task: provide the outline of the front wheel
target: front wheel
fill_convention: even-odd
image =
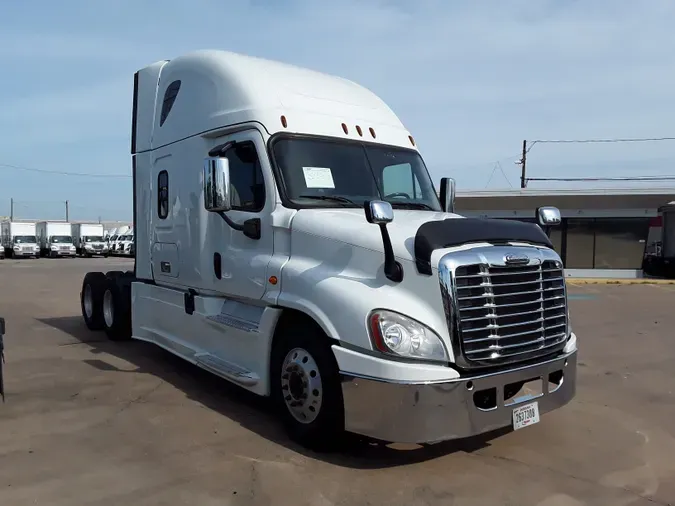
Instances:
[[[273,347],[271,370],[272,394],[278,411],[291,438],[311,449],[322,451],[336,448],[344,434],[344,406],[337,363],[332,352],[329,341],[323,332],[313,324],[304,324],[286,328]]]

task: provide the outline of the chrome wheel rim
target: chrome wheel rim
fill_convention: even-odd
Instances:
[[[285,405],[293,417],[299,422],[305,424],[312,423],[318,416],[321,408],[323,392],[321,376],[318,365],[310,353],[301,348],[293,348],[286,356],[282,364],[281,379],[281,387]]]
[[[87,319],[91,319],[93,314],[93,295],[91,285],[87,284],[84,289],[83,302],[84,307],[85,315]]]
[[[111,292],[108,288],[104,293],[103,306],[103,312],[105,323],[108,328],[112,327],[114,319],[114,312],[113,297]]]

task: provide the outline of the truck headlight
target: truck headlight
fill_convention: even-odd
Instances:
[[[51,250],[55,250],[54,251],[58,249],[58,247],[54,245],[52,245],[51,248]]]
[[[71,245],[70,248],[71,251],[76,249],[77,248],[73,245]]]
[[[18,251],[19,250],[21,249],[20,246],[16,245],[13,247],[13,249]]]
[[[376,349],[383,353],[396,356],[415,359],[444,362],[448,362],[448,356],[444,345],[440,337],[434,332],[423,324],[395,312],[384,310],[376,310],[369,316],[369,329],[371,339]]]

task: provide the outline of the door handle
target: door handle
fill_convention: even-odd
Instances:
[[[162,273],[170,273],[171,271],[171,266],[170,262],[165,261],[161,261],[160,264],[160,268]]]

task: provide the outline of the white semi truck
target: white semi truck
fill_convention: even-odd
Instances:
[[[518,429],[538,423],[541,415],[565,405],[575,396],[577,341],[570,324],[562,262],[543,229],[561,222],[556,208],[538,209],[539,225],[513,221],[463,218],[454,213],[454,180],[442,178],[439,198],[412,135],[379,97],[351,81],[276,62],[208,49],[153,64],[135,73],[131,141],[134,210],[133,217],[135,263],[133,272],[87,272],[81,290],[82,315],[89,329],[103,329],[112,340],[135,339],[151,342],[256,394],[272,397],[291,436],[313,448],[335,443],[345,430],[384,441],[426,443],[471,436],[509,426]]]
[[[76,249],[78,255],[89,257],[96,255],[108,256],[108,245],[104,238],[103,224],[91,224],[79,223],[71,225],[71,233]]]
[[[2,246],[4,253],[7,258],[22,258],[29,257],[38,258],[40,249],[37,242],[36,231],[36,222],[25,222],[3,221],[0,225],[0,234]]]
[[[36,228],[37,237],[41,252],[41,256],[58,257],[75,257],[76,253],[76,248],[73,241],[71,229],[71,224],[67,222],[47,221],[42,221],[37,223]]]

